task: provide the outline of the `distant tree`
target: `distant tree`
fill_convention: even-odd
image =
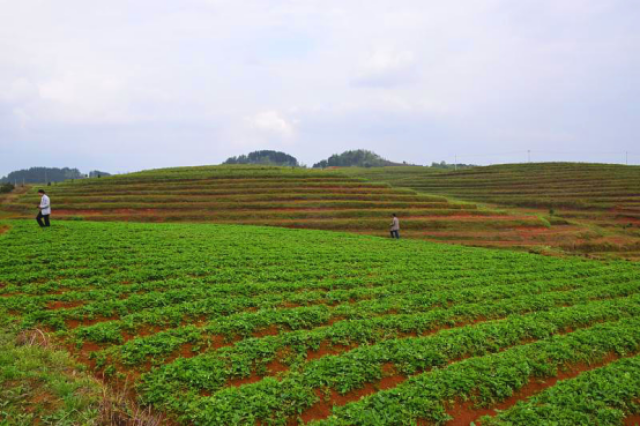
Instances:
[[[0,194],[12,192],[15,188],[15,187],[13,184],[9,183],[2,183],[4,184],[0,184]]]
[[[250,164],[269,165],[282,166],[299,167],[300,164],[296,158],[283,152],[270,150],[253,151],[247,155],[243,155],[228,158],[223,164],[227,165],[238,164]]]
[[[111,176],[111,174],[109,173],[96,170],[92,171],[90,171],[88,176],[90,177],[88,178],[102,177]]]
[[[76,168],[60,168],[38,167],[32,167],[32,168],[15,171],[10,173],[5,177],[0,180],[0,182],[37,183],[59,182],[70,179],[80,179],[86,177]]]
[[[331,156],[326,160],[323,160],[313,165],[313,168],[340,167],[370,167],[393,166],[402,165],[402,164],[392,162],[383,158],[372,151],[362,150],[354,150],[346,151],[341,154],[335,154]]]
[[[433,162],[432,161],[431,167],[433,168],[449,170],[460,169],[475,167],[477,167],[476,165],[470,164],[464,164],[460,163],[456,164],[451,163],[447,163],[444,161],[439,162],[441,163]]]

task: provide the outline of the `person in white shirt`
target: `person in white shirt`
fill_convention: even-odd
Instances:
[[[390,232],[391,238],[395,238],[398,239],[400,238],[399,231],[400,229],[399,220],[394,212],[392,222],[390,226]]]
[[[41,228],[48,227],[50,226],[50,216],[51,212],[50,199],[46,194],[44,190],[40,189],[38,192],[39,195],[41,195],[41,200],[38,206],[39,212],[36,219]]]

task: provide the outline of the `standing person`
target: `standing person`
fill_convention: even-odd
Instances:
[[[40,189],[38,192],[39,195],[41,195],[41,200],[38,206],[39,212],[36,219],[41,228],[48,227],[50,226],[50,216],[51,212],[50,199],[46,194],[44,190]]]
[[[390,232],[391,238],[395,238],[398,239],[400,238],[399,231],[400,229],[399,220],[394,212],[392,222],[390,226]]]

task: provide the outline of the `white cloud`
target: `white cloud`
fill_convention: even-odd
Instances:
[[[278,111],[271,110],[258,113],[249,119],[250,126],[254,129],[265,134],[270,137],[275,136],[284,139],[291,139],[294,135],[295,132],[294,123],[283,117]]]
[[[408,83],[415,78],[415,72],[416,58],[414,52],[407,50],[398,50],[386,48],[378,48],[368,55],[361,65],[359,70],[352,83],[358,86],[368,86],[391,87]]]

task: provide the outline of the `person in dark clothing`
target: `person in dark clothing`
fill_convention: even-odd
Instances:
[[[39,212],[36,219],[41,228],[48,227],[50,226],[50,216],[51,212],[50,199],[46,194],[44,190],[40,189],[37,193],[42,196],[38,206]]]
[[[400,238],[399,231],[400,229],[399,220],[394,212],[392,222],[390,226],[390,232],[391,238],[399,239]]]

